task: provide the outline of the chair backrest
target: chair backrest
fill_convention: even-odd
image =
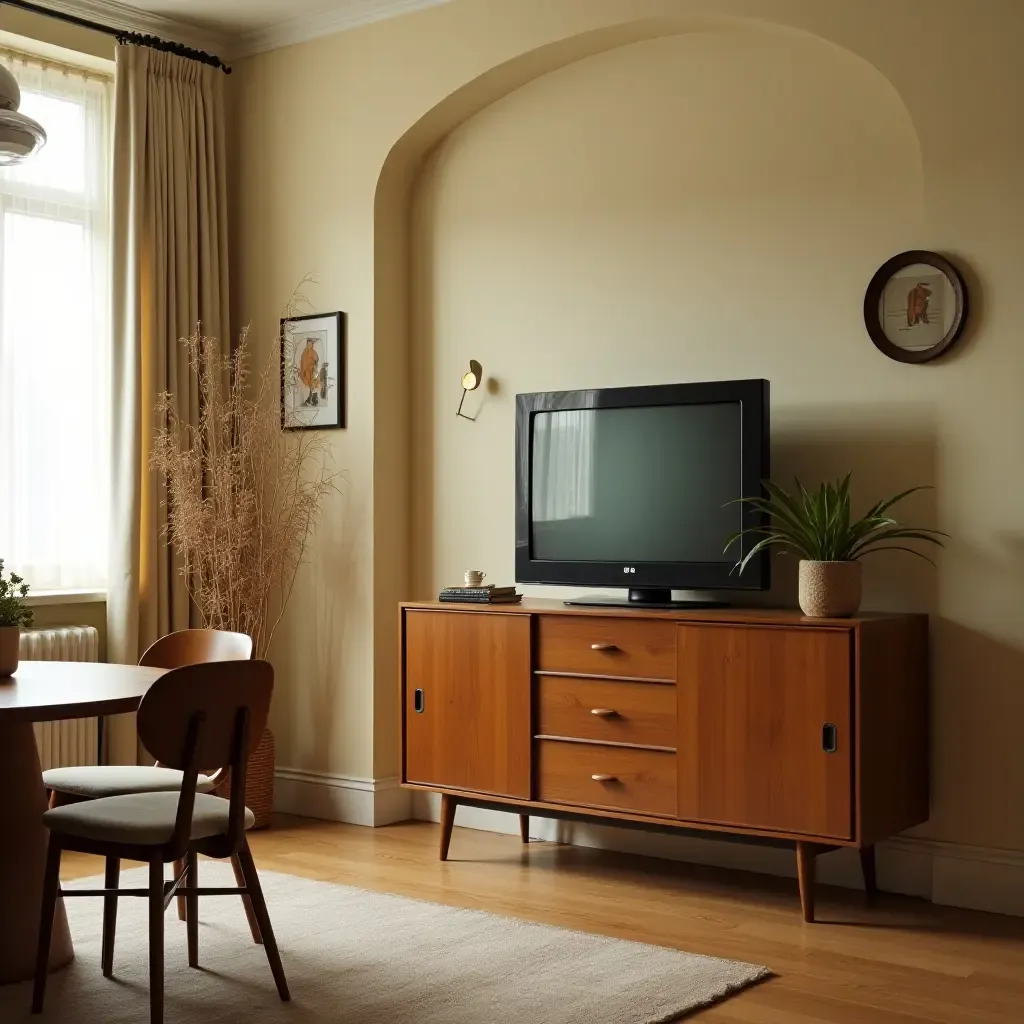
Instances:
[[[250,637],[241,633],[211,629],[186,629],[169,634],[159,639],[148,648],[139,661],[139,665],[170,669],[202,663],[241,660],[251,658],[253,645]]]
[[[230,769],[231,781],[227,825],[217,856],[228,856],[237,851],[244,837],[245,797],[247,761],[261,740],[266,727],[273,687],[273,670],[269,662],[252,660],[199,663],[170,670],[152,685],[140,704],[137,719],[139,737],[160,763],[184,772],[173,833],[163,848],[165,859],[179,859],[189,847],[199,766],[212,765]]]
[[[246,735],[241,757],[246,761],[262,738],[267,723],[273,687],[273,669],[267,661],[210,662],[173,669],[153,683],[140,704],[137,720],[139,737],[151,753],[165,766],[185,771],[201,766],[236,767],[239,713],[246,712]],[[189,764],[186,746],[190,728],[200,715],[195,747]]]

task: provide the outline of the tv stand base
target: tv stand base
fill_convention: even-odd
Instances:
[[[690,610],[729,607],[726,602],[708,599],[673,600],[671,589],[630,589],[626,598],[616,596],[594,595],[586,595],[580,598],[568,599],[563,602],[568,606],[634,608],[642,610]]]

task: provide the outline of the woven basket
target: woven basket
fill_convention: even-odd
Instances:
[[[275,743],[274,735],[268,727],[249,760],[247,770],[245,804],[253,812],[255,819],[254,828],[261,829],[269,827],[272,817],[274,794]],[[226,799],[230,798],[231,784],[231,772],[229,768],[214,794]]]
[[[256,819],[255,826],[258,829],[270,827],[274,797],[275,742],[274,736],[269,727],[264,733],[260,743],[249,759],[247,768],[246,789],[246,805],[253,813]]]

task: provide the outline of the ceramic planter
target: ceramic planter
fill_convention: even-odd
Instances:
[[[862,564],[858,561],[817,561],[801,560],[799,564],[799,606],[807,617],[835,618],[852,616],[859,610],[862,596]]]
[[[20,626],[0,626],[0,677],[14,675],[19,663]]]

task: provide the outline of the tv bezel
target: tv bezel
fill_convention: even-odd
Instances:
[[[532,558],[530,547],[532,464],[532,422],[536,413],[580,409],[637,408],[666,405],[741,404],[741,488],[743,497],[763,496],[763,481],[770,478],[770,384],[765,379],[753,379],[518,394],[516,398],[516,454],[515,573],[516,583],[644,589],[759,591],[770,588],[770,552],[764,551],[755,556],[741,573],[734,567],[758,540],[746,531],[767,525],[767,516],[747,504],[742,506],[740,522],[746,536],[729,551],[735,558],[727,562],[637,562],[625,567],[621,561],[552,561]]]

